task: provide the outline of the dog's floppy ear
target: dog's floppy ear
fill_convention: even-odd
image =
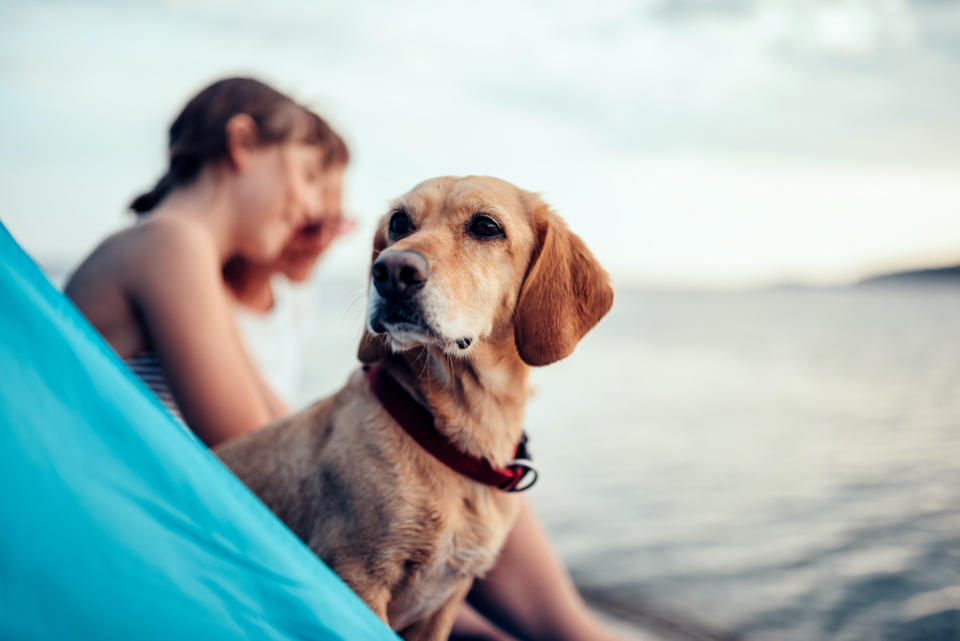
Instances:
[[[530,366],[541,366],[555,362],[569,355],[577,343],[612,307],[613,291],[607,274],[580,238],[571,232],[563,221],[537,198],[533,214],[536,243],[533,257],[522,286],[515,311],[515,341],[521,359]]]
[[[358,349],[358,359],[363,363],[368,364],[378,362],[388,355],[390,351],[386,336],[373,334],[365,325]],[[373,262],[386,247],[387,243],[383,221],[381,220],[375,233],[371,261],[371,269]],[[368,289],[370,277],[368,273]]]

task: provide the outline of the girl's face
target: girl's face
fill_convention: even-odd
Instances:
[[[237,253],[257,262],[270,262],[278,257],[295,231],[317,216],[322,207],[321,178],[321,151],[319,146],[290,142],[261,147],[251,151],[244,166],[239,169],[235,195],[236,225],[234,239]]]
[[[353,226],[351,222],[344,219],[342,209],[342,186],[345,167],[341,165],[327,168],[318,184],[317,191],[321,206],[316,216],[307,221],[307,224],[298,229],[287,244],[275,266],[281,272],[288,278],[296,282],[304,281],[309,276],[319,257],[329,246],[336,237],[349,231]]]

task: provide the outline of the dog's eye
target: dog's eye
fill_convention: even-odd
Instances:
[[[407,214],[404,210],[397,210],[392,215],[389,222],[389,231],[391,236],[396,237],[402,237],[407,235],[413,231],[413,226]]]
[[[472,235],[482,239],[496,238],[505,236],[503,229],[494,219],[487,215],[479,214],[472,218],[469,224],[469,230]]]

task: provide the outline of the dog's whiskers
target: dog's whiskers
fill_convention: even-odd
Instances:
[[[424,362],[419,374],[418,374],[416,378],[417,382],[419,382],[423,379],[423,375],[427,372],[429,363],[429,355],[427,349],[422,349],[421,352],[422,353]],[[412,364],[416,364],[416,359],[415,359]],[[429,385],[429,376],[427,381]]]
[[[431,380],[432,378],[430,374],[429,367],[431,359],[426,349],[424,352],[425,356],[425,370],[427,374],[426,382],[427,392],[428,396],[432,395]]]
[[[363,302],[366,296],[366,292],[365,290],[360,293],[349,303],[344,312],[343,316],[341,320],[347,319],[347,315],[351,313],[356,305]]]

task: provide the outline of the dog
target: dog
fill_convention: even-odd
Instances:
[[[445,640],[473,580],[491,568],[520,508],[514,491],[530,483],[533,472],[521,445],[530,368],[562,360],[613,305],[613,292],[608,276],[582,241],[538,196],[494,177],[440,177],[422,183],[400,198],[379,222],[374,238],[366,323],[357,354],[364,368],[355,370],[339,393],[216,450],[217,455],[396,632],[409,641]]]

